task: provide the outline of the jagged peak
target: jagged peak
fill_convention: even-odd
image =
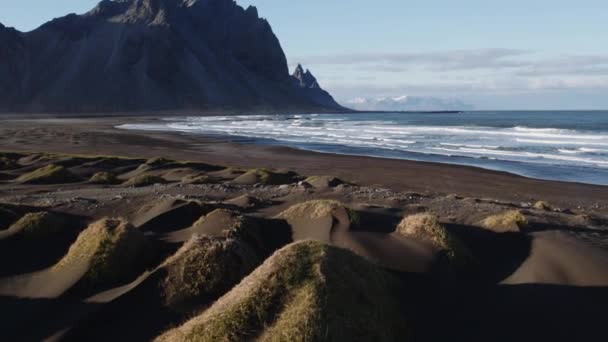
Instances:
[[[259,17],[258,9],[254,6],[249,6],[245,9],[237,4],[234,0],[103,0],[93,9],[84,15],[87,16],[106,19],[112,18],[113,21],[133,24],[134,23],[141,23],[157,25],[169,24],[172,13],[176,11],[185,10],[195,13],[207,10],[211,8],[226,9],[236,8],[251,19],[260,21],[269,26],[266,20]]]
[[[295,80],[298,86],[304,88],[320,88],[320,87],[314,75],[310,71],[309,69],[305,69],[299,62],[292,76]]]
[[[299,62],[296,67],[294,72],[294,76],[301,75],[305,74],[304,73],[304,70],[301,64]]]
[[[125,11],[127,7],[133,0],[102,0],[97,6],[87,13],[85,14],[86,16],[105,17],[109,17],[117,15]]]
[[[251,5],[249,6],[248,6],[246,10],[245,9],[246,14],[250,16],[255,18],[259,18],[259,14],[257,9],[255,6]]]

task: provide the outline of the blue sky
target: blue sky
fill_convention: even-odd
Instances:
[[[608,109],[608,0],[521,0],[499,1],[463,0],[375,0],[305,0],[236,0],[243,6],[256,5],[261,15],[268,19],[282,44],[291,66],[300,61],[315,74],[323,86],[343,103],[352,98],[409,95],[457,98],[473,104],[480,109]],[[71,12],[81,13],[93,7],[97,1],[83,0],[0,0],[0,23],[23,30],[31,30],[49,19]]]

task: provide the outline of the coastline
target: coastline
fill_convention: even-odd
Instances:
[[[499,171],[494,171],[476,167],[405,160],[314,152],[279,146],[251,145],[231,142],[213,137],[175,132],[142,131],[117,129],[118,124],[152,122],[162,119],[157,116],[130,116],[103,118],[47,118],[3,119],[0,131],[0,149],[10,151],[44,152],[78,154],[100,154],[142,158],[163,157],[185,160],[191,160],[236,167],[252,167],[293,170],[304,175],[333,175],[359,184],[383,187],[401,191],[409,191],[437,195],[456,195],[466,197],[482,198],[521,203],[528,203],[543,199],[563,208],[585,208],[596,211],[608,211],[608,190],[606,186],[535,179]]]
[[[497,321],[516,327],[513,337],[532,332],[545,336],[557,324],[568,327],[571,338],[602,335],[601,320],[589,322],[589,317],[601,317],[608,300],[606,290],[608,282],[608,190],[603,186],[538,180],[465,166],[308,152],[286,147],[239,144],[205,136],[167,132],[121,130],[113,127],[125,121],[140,122],[139,118],[66,119],[1,121],[0,130],[0,152],[10,150],[19,153],[1,153],[0,200],[0,299],[13,313],[5,323],[3,337],[15,340],[89,340],[94,339],[145,340],[161,335],[166,327],[179,327],[193,316],[179,309],[193,302],[203,314],[214,311],[215,303],[244,291],[239,283],[249,283],[247,279],[269,279],[264,270],[281,266],[284,259],[272,256],[292,251],[325,250],[324,255],[342,254],[331,268],[340,274],[334,281],[353,285],[378,274],[390,274],[395,283],[378,291],[395,302],[407,298],[407,312],[421,312],[412,325],[425,332],[437,324],[436,308],[455,310],[438,322],[467,339]],[[197,280],[218,276],[230,282],[213,292],[171,292],[176,288],[198,289],[208,283]],[[99,255],[107,255],[108,272],[98,272]],[[356,280],[342,277],[342,270],[356,268]],[[454,261],[441,261],[447,251],[453,251]],[[53,320],[40,319],[39,312],[55,315]],[[425,301],[410,301],[408,293],[414,293]],[[441,330],[433,340],[448,339]],[[571,319],[571,312],[578,312],[581,319]],[[437,245],[427,238],[440,237]]]

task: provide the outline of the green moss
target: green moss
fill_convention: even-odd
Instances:
[[[436,216],[428,213],[423,213],[409,216],[403,219],[397,227],[397,232],[401,235],[429,242],[439,250],[446,256],[450,264],[459,268],[464,268],[473,263],[473,258],[469,250],[463,242],[457,237],[446,229],[444,225],[440,223]]]
[[[168,182],[163,178],[159,176],[149,175],[140,175],[133,177],[123,184],[126,186],[138,187],[142,187],[157,184],[164,184]]]
[[[55,214],[48,212],[38,212],[36,213],[28,213],[11,225],[8,231],[12,234],[19,234],[29,238],[42,238],[52,236],[60,232],[64,229],[66,224],[65,220]]]
[[[73,174],[63,166],[52,164],[46,166],[33,171],[29,173],[23,175],[19,177],[16,181],[21,183],[28,184],[62,184],[76,182],[80,180],[77,176]]]
[[[120,181],[113,173],[107,172],[99,172],[95,174],[90,178],[89,182],[94,184],[105,185],[109,185],[116,184],[120,183]]]
[[[158,341],[232,341],[249,340],[272,341],[342,341],[365,340],[403,340],[407,335],[407,322],[395,297],[399,284],[393,276],[374,265],[348,251],[315,242],[307,241],[290,245],[279,251],[210,308],[181,327],[173,330],[162,336]]]

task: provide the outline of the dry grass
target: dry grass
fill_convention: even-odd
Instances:
[[[400,340],[407,336],[407,323],[394,296],[399,284],[394,277],[351,252],[315,242],[307,241],[290,245],[277,252],[254,272],[207,310],[180,327],[169,331],[156,340],[161,341],[235,341],[250,340],[273,341],[343,341],[366,340]]]
[[[120,183],[120,180],[113,173],[107,172],[97,172],[90,178],[89,182],[93,184],[104,185],[112,185]]]
[[[499,214],[488,217],[481,221],[479,224],[481,227],[497,232],[518,232],[528,224],[528,221],[526,217],[521,211],[517,210],[512,210]]]
[[[469,250],[460,239],[446,229],[444,225],[439,222],[438,218],[434,215],[425,213],[405,217],[399,224],[396,231],[401,235],[429,242],[439,250],[447,257],[450,264],[459,267],[465,267],[472,262],[473,258]]]
[[[48,165],[18,177],[16,181],[21,183],[28,184],[62,184],[76,182],[81,180],[77,176],[73,174],[63,166],[52,164]]]
[[[150,244],[142,233],[121,219],[103,219],[92,224],[78,236],[77,240],[73,243],[68,252],[54,267],[55,271],[84,263],[88,265],[88,269],[82,280],[88,286],[96,286],[102,284],[110,284],[128,280],[141,272],[150,256]]]
[[[265,169],[252,169],[234,179],[234,183],[251,184],[255,184],[257,183],[267,185],[276,185],[289,184],[293,183],[295,175],[294,173],[278,173]]]
[[[152,167],[156,167],[167,166],[165,165],[176,163],[174,160],[167,159],[167,158],[158,157],[156,158],[152,158],[148,160],[147,160],[145,164],[150,166]]]
[[[353,226],[359,224],[359,217],[356,212],[337,201],[329,200],[314,200],[298,204],[292,206],[278,215],[276,218],[285,220],[292,227],[292,237],[294,241],[312,239],[327,242],[331,242],[331,233],[339,230],[344,231],[349,230]]]
[[[18,234],[30,238],[43,238],[51,236],[61,232],[65,228],[66,224],[65,220],[55,214],[48,212],[38,212],[36,213],[28,213],[10,226],[8,230],[9,234]]]
[[[164,184],[168,182],[163,178],[159,176],[149,175],[138,175],[134,177],[133,177],[123,184],[124,186],[137,187],[143,187],[152,185],[157,184]]]
[[[194,236],[174,255],[161,266],[168,273],[161,283],[161,286],[165,305],[181,311],[187,311],[198,304],[205,304],[219,297],[233,287],[245,276],[255,269],[262,260],[248,243],[234,239],[218,238],[203,236]]]
[[[534,209],[546,211],[551,211],[553,210],[552,206],[548,203],[544,201],[537,201],[533,206]]]
[[[212,303],[235,286],[244,277],[249,274],[258,266],[273,252],[278,248],[275,241],[269,241],[268,235],[272,234],[273,238],[276,240],[277,231],[264,231],[269,228],[259,224],[257,220],[235,214],[234,220],[228,224],[222,232],[214,236],[202,235],[195,235],[178,250],[178,252],[166,260],[161,266],[164,275],[159,284],[165,305],[174,310],[186,313],[191,313],[198,308]]]
[[[340,202],[332,200],[313,200],[292,206],[278,215],[278,218],[286,219],[287,220],[303,218],[316,219],[328,216],[334,215],[335,211],[339,209],[346,209],[346,206]]]
[[[199,185],[209,184],[213,181],[209,176],[205,175],[189,175],[182,178],[182,183],[186,184]]]
[[[250,209],[257,208],[266,204],[267,202],[260,198],[253,196],[245,194],[245,195],[240,196],[226,201],[225,203],[229,204],[245,209]]]
[[[345,184],[345,182],[337,178],[329,176],[312,176],[307,178],[303,181],[309,184],[315,188],[322,188],[320,189],[335,187],[342,184]]]

